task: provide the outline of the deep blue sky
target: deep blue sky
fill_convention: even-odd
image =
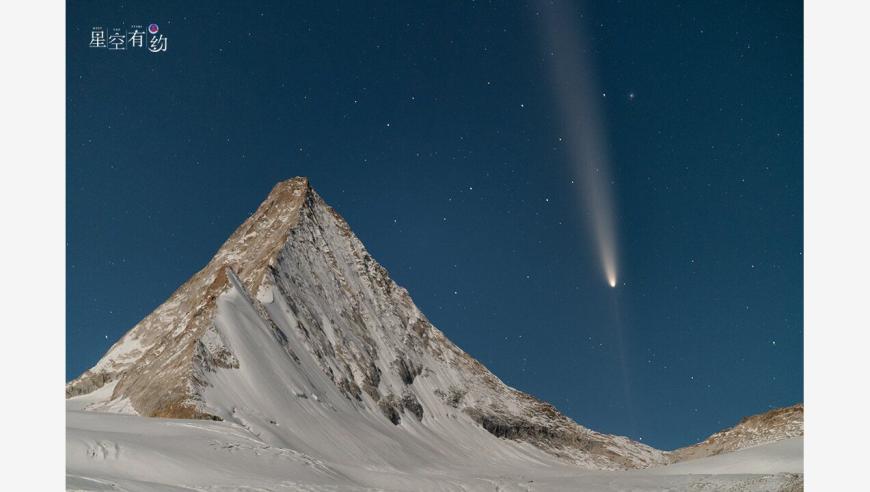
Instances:
[[[596,430],[627,435],[664,449],[693,443],[747,415],[803,400],[802,235],[802,7],[800,2],[600,2],[576,9],[588,32],[599,79],[618,216],[620,285],[614,291],[605,284],[586,229],[545,61],[534,6],[521,2],[311,2],[200,2],[68,2],[67,379],[93,365],[109,346],[202,266],[279,180],[306,174],[321,195],[345,217],[366,246],[445,334],[510,385],[549,401],[577,421]],[[169,41],[166,53],[88,49],[92,26],[116,27],[157,22]],[[616,335],[618,314],[624,334],[623,358]]]

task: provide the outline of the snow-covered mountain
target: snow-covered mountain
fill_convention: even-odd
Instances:
[[[67,396],[74,408],[155,417],[216,420],[248,433],[262,445],[336,463],[352,463],[370,470],[517,463],[570,463],[593,469],[645,468],[670,461],[666,453],[627,438],[599,433],[581,426],[559,413],[552,405],[509,387],[450,341],[424,317],[408,295],[369,254],[338,213],[326,204],[303,177],[278,183],[260,207],[227,240],[210,262],[118,341],[95,366],[67,385]]]
[[[670,453],[670,459],[674,462],[690,460],[727,453],[793,438],[802,437],[804,433],[803,416],[803,404],[799,403],[788,407],[776,408],[763,413],[743,418],[734,426],[713,434],[705,440],[697,444],[676,450]]]

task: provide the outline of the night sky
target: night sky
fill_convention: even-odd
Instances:
[[[615,290],[606,284],[589,229],[548,65],[548,47],[536,2],[310,2],[94,2],[68,1],[67,62],[67,379],[94,365],[106,349],[203,265],[278,181],[302,174],[346,218],[357,235],[439,329],[508,384],[550,402],[583,425],[669,449],[693,443],[745,416],[803,400],[802,2],[599,2],[569,8],[588,36],[585,48],[602,94],[597,94],[617,230],[619,282]],[[155,22],[167,40],[167,51],[89,49],[92,26],[118,27]]]

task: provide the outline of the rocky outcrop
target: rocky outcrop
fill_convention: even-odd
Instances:
[[[422,421],[424,413],[424,409],[422,405],[419,401],[414,393],[410,392],[406,392],[402,399],[402,404],[403,408],[416,417],[418,421]]]

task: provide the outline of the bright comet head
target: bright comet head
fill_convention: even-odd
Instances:
[[[608,279],[609,285],[613,288],[617,287],[616,286],[616,278],[614,277],[612,277]]]

